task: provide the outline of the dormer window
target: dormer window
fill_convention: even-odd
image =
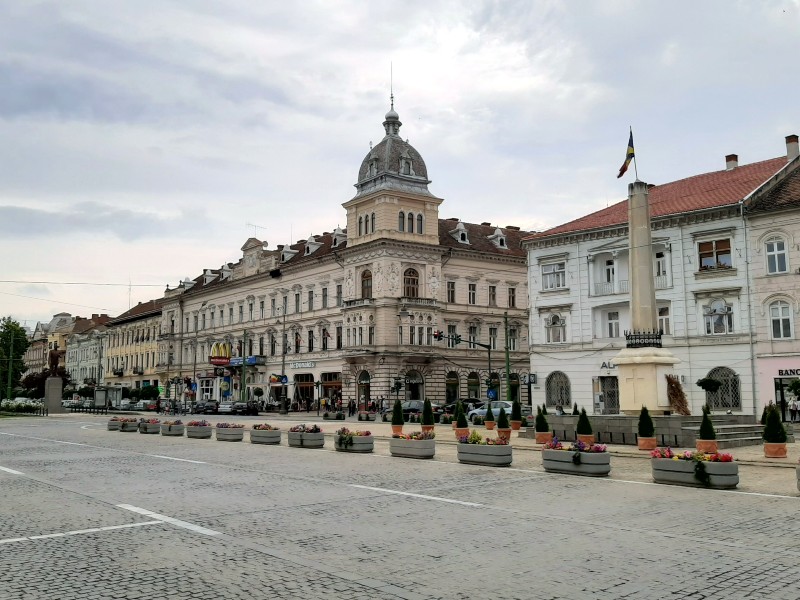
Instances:
[[[507,249],[506,238],[499,226],[492,235],[486,237],[498,248]]]
[[[368,176],[372,177],[376,175],[377,173],[377,160],[373,160],[369,162],[368,169]]]
[[[405,175],[410,175],[412,174],[411,167],[411,161],[408,159],[402,159],[401,164],[401,173]]]
[[[337,226],[333,233],[332,247],[338,247],[341,243],[346,241],[346,231],[344,231]]]
[[[298,254],[298,250],[293,249],[287,245],[282,249],[281,256],[281,262],[286,262],[292,259],[296,255]]]
[[[457,224],[455,229],[449,231],[449,234],[457,241],[462,244],[470,245],[467,231],[463,223],[459,221]]]

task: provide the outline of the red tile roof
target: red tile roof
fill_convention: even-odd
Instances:
[[[780,157],[737,167],[731,170],[718,171],[699,175],[661,185],[650,187],[649,194],[651,217],[654,218],[735,204],[755,190],[786,164],[786,157]],[[627,199],[609,207],[572,221],[525,238],[527,240],[538,239],[555,235],[604,228],[624,224],[628,221],[627,207],[628,203]]]
[[[800,165],[793,165],[793,170],[787,173],[784,178],[773,187],[761,195],[753,198],[752,202],[747,205],[747,213],[757,213],[785,209],[796,208],[800,206]]]

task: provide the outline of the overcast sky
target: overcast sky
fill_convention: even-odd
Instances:
[[[426,159],[433,194],[445,199],[439,216],[541,231],[624,199],[633,174],[617,180],[632,125],[641,180],[657,184],[724,168],[724,155],[737,152],[741,164],[785,155],[785,135],[800,132],[800,7],[797,1],[547,2],[352,1],[198,0],[86,0],[56,1],[13,0],[0,4],[0,314],[10,315],[31,327],[61,311],[84,316],[103,311],[116,316],[138,302],[160,297],[166,285],[240,258],[242,243],[254,234],[272,247],[346,225],[342,204],[353,196],[358,169],[370,146],[383,138],[382,120],[389,106],[391,64],[396,108],[403,123],[401,133]]]

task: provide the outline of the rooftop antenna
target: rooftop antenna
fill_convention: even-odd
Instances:
[[[390,107],[392,111],[393,109],[393,101],[394,103],[393,94],[393,64],[390,60]]]
[[[266,227],[259,226],[255,224],[250,223],[246,223],[246,227],[253,227],[253,237],[257,237],[257,229],[266,230]]]

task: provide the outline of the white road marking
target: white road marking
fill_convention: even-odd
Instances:
[[[366,486],[354,484],[350,484],[349,487],[374,491],[392,494],[401,495],[422,499],[456,504],[474,507],[483,507],[484,504],[456,500],[447,498],[431,496],[382,488]]]
[[[221,533],[210,529],[171,517],[153,512],[146,509],[126,504],[118,504],[117,507],[150,517],[151,518],[199,533],[210,536],[221,535]]]
[[[109,526],[70,531],[61,533],[46,534],[33,536],[14,538],[0,539],[0,545],[5,544],[63,537],[97,532],[131,528],[164,523],[160,520],[154,520],[145,522],[135,523],[113,526]]]
[[[192,460],[173,457],[161,455],[145,455],[148,456],[165,459],[191,463],[198,464],[208,464],[208,463],[201,461]]]
[[[11,474],[20,475],[25,475],[22,472],[8,468],[2,467],[0,467],[0,471],[3,471]]]

